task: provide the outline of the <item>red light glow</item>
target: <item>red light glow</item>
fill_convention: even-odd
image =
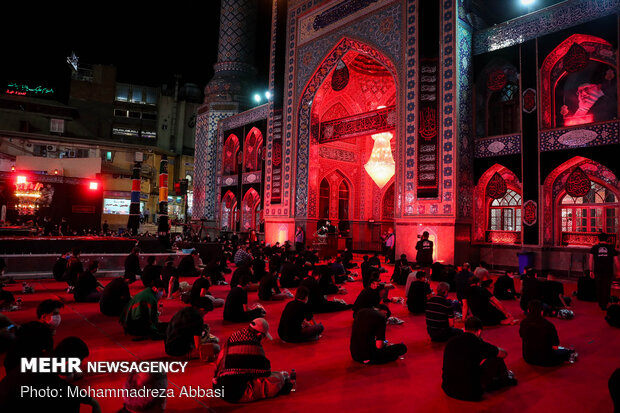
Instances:
[[[566,117],[564,120],[565,126],[571,126],[585,124],[592,123],[593,121],[593,115],[591,114],[585,114],[587,115],[579,116],[574,116]]]
[[[26,176],[20,176],[22,175],[18,176],[16,180],[16,184],[24,184],[28,181],[27,180]]]
[[[92,190],[97,190],[98,188],[98,182],[95,181],[91,181],[89,185],[89,189]]]

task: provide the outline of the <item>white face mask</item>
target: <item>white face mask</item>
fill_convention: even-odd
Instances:
[[[61,315],[57,314],[59,315],[53,315],[52,314],[51,319],[48,323],[52,328],[57,329],[61,322]]]

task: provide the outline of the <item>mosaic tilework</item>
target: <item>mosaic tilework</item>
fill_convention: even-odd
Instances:
[[[540,133],[540,151],[551,151],[584,147],[614,144],[620,143],[620,121],[611,121],[603,123],[591,125],[582,125],[568,129],[558,129]]]
[[[273,100],[270,100],[268,107],[267,130],[265,146],[265,177],[266,183],[264,187],[264,208],[265,216],[269,215],[271,202],[271,183],[272,167],[271,163],[272,155],[272,148],[274,136],[274,120],[276,108]],[[269,77],[269,90],[272,97],[279,92],[275,90],[276,56],[276,44],[272,40],[270,50]],[[278,2],[284,0],[272,0],[272,7],[271,34],[272,39],[276,39],[278,19],[277,18]],[[282,138],[282,122],[280,113],[277,128],[277,132]]]
[[[503,24],[498,25],[474,33],[474,54],[480,54],[514,45],[560,30],[600,18],[610,14],[616,14],[620,9],[620,0],[576,0],[560,3],[536,13],[532,13]]]
[[[350,50],[355,50],[371,57],[384,65],[395,79],[397,79],[397,71],[392,62],[377,50],[356,40],[343,38],[334,48],[317,69],[314,76],[310,80],[300,99],[298,123],[297,154],[297,167],[296,198],[295,213],[297,217],[306,217],[308,213],[308,174],[310,154],[310,125],[311,103],[316,92],[327,76],[340,59]],[[287,116],[290,109],[287,107]]]
[[[442,167],[440,171],[442,178],[442,184],[440,188],[440,208],[431,203],[431,215],[435,209],[439,215],[453,215],[455,211],[453,192],[455,188],[454,170],[456,166],[455,157],[456,153],[455,148],[458,137],[456,113],[456,97],[455,90],[457,86],[456,80],[457,68],[456,61],[457,57],[456,28],[457,9],[455,5],[456,0],[442,0],[440,13],[442,17],[440,25],[442,82],[442,114],[440,127],[442,135]]]
[[[223,145],[223,140],[218,139],[218,122],[235,114],[235,112],[221,111],[211,111],[206,114],[201,115],[199,117],[208,116],[206,132],[201,140],[200,144],[205,146],[205,158],[200,160],[201,164],[205,169],[204,194],[203,198],[204,202],[205,219],[214,220],[219,216],[217,206],[219,203],[218,188],[216,184],[216,178],[220,176],[221,166],[220,152]]]
[[[220,196],[220,185],[226,185],[227,183],[223,181],[222,172],[222,159],[221,152],[224,142],[224,132],[228,130],[232,129],[256,122],[267,118],[269,107],[268,103],[238,114],[234,113],[222,112],[219,113],[220,117],[216,120],[220,123],[216,123],[217,139],[214,138],[214,141],[218,142],[215,150],[216,156],[216,161],[213,167],[214,182],[217,181],[219,185],[214,185],[213,197],[211,197],[213,205],[213,219],[219,218],[220,205],[221,201]],[[234,177],[232,185],[236,183],[237,177]]]
[[[207,168],[207,147],[208,125],[209,113],[202,113],[197,116],[195,139],[194,174],[193,215],[192,219],[198,219],[205,218],[205,188]]]
[[[405,153],[403,161],[404,167],[400,168],[403,172],[402,179],[398,179],[399,185],[396,194],[404,194],[404,199],[397,199],[397,206],[395,210],[395,214],[400,213],[402,204],[402,214],[405,216],[411,216],[415,214],[414,208],[415,196],[415,175],[416,145],[416,90],[418,77],[417,68],[417,60],[418,56],[417,43],[417,0],[407,0],[407,36],[406,73],[406,84]],[[400,186],[400,182],[404,182],[404,187]]]
[[[401,31],[400,24],[401,7],[400,3],[396,3],[367,17],[338,28],[332,32],[301,47],[297,46],[296,91],[298,97],[315,70],[323,59],[338,41],[344,37],[352,37],[380,50],[398,66],[400,61],[400,54],[401,46],[400,35]]]
[[[255,49],[255,37],[254,33],[256,9],[256,0],[222,0],[220,22],[218,56],[218,63],[227,62],[242,62],[249,63],[253,61]]]
[[[469,24],[458,18],[457,23],[458,55],[458,68],[459,74],[457,82],[458,93],[459,153],[458,180],[459,184],[458,213],[460,217],[472,217],[473,195],[473,123],[472,108],[473,64],[471,51],[473,31]]]
[[[475,158],[482,158],[507,155],[518,154],[521,152],[521,135],[511,135],[507,136],[492,137],[483,139],[478,139],[475,144],[474,153]]]

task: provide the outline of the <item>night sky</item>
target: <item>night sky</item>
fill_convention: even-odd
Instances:
[[[220,0],[206,0],[200,3],[183,1],[165,2],[166,7],[153,7],[154,2],[148,2],[148,8],[121,9],[123,3],[105,2],[82,3],[81,8],[60,10],[61,3],[56,3],[56,8],[12,5],[9,13],[5,14],[0,25],[0,35],[2,51],[0,62],[0,79],[4,85],[10,81],[60,88],[68,84],[70,69],[65,59],[73,52],[78,56],[80,64],[109,64],[117,67],[117,82],[151,86],[172,85],[175,73],[182,75],[181,83],[195,83],[202,89],[213,76],[213,66],[217,58]],[[259,84],[267,85],[270,6],[269,0],[260,0],[257,29],[257,63]]]

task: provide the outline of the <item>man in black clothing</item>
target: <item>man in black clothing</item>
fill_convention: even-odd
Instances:
[[[482,340],[481,336],[483,325],[479,318],[471,317],[465,321],[465,332],[450,339],[444,348],[442,383],[442,388],[447,395],[457,399],[469,401],[480,401],[484,392],[489,391],[517,383],[513,373],[507,369],[504,360],[507,355],[506,351]]]
[[[232,274],[230,282],[230,286],[233,287],[238,285],[241,278],[246,277],[250,280],[250,289],[253,284],[256,288],[258,285],[258,283],[252,283],[252,272],[249,266],[244,263],[240,263]]]
[[[523,357],[526,362],[530,364],[542,366],[555,366],[570,360],[574,350],[567,349],[559,346],[559,339],[557,331],[554,325],[543,317],[543,308],[542,303],[538,300],[531,300],[528,304],[528,314],[526,318],[520,322],[519,334],[522,339],[522,345]]]
[[[99,302],[102,294],[103,286],[96,278],[94,275],[98,270],[99,262],[95,260],[90,262],[86,271],[85,271],[79,275],[76,281],[73,292],[74,298],[76,302]]]
[[[126,258],[124,264],[125,273],[136,278],[142,275],[142,272],[139,259],[140,249],[139,247],[134,247],[131,252]]]
[[[195,260],[198,256],[198,252],[194,249],[189,254],[183,257],[179,263],[178,268],[179,275],[185,277],[197,277],[200,273],[200,269],[196,268]]]
[[[601,309],[606,311],[611,294],[611,284],[614,277],[620,269],[620,263],[617,251],[612,244],[607,243],[607,235],[601,232],[598,236],[599,243],[593,246],[590,251],[589,262],[589,268],[594,271],[596,283],[597,300]]]
[[[425,311],[427,300],[432,293],[432,290],[429,284],[425,279],[426,275],[423,271],[418,271],[416,275],[416,280],[411,283],[407,297],[407,305],[408,309],[411,313],[418,314],[424,313]]]
[[[471,272],[471,264],[467,262],[463,264],[462,270],[457,273],[455,278],[457,299],[460,301],[464,298],[465,292],[469,286],[470,282],[469,283],[470,278],[474,276],[473,272]]]
[[[99,304],[100,304],[100,312],[105,315],[110,316],[120,316],[124,308],[130,300],[131,296],[129,288],[129,285],[136,280],[131,274],[124,274],[122,277],[118,277],[111,281],[104,287]]]
[[[260,300],[267,301],[273,300],[274,301],[278,301],[283,300],[287,298],[292,298],[292,294],[287,290],[281,291],[278,285],[278,274],[275,272],[271,272],[263,276],[260,281],[258,289],[258,296]]]
[[[527,310],[529,302],[534,299],[541,299],[540,287],[541,283],[538,279],[537,273],[530,267],[524,269],[524,273],[521,278],[522,283],[521,288],[520,308],[527,314]]]
[[[399,260],[394,263],[394,270],[391,279],[394,283],[401,285],[406,285],[407,279],[412,270],[410,263],[409,263],[405,254],[402,254]]]
[[[168,256],[165,261],[163,268],[161,270],[161,277],[168,299],[172,298],[173,294],[179,289],[179,276],[178,271],[174,264],[175,256]]]
[[[250,281],[249,277],[245,276],[240,279],[240,280],[238,285],[231,288],[225,302],[223,314],[223,320],[231,322],[246,322],[254,319],[263,317],[266,313],[262,306],[251,310],[247,309],[248,298],[247,293],[247,287]]]
[[[147,257],[147,265],[143,268],[141,277],[144,287],[150,286],[154,279],[161,279],[162,267],[155,264],[156,260],[156,257],[151,255]],[[167,283],[163,284],[167,287]]]
[[[610,377],[608,381],[608,387],[614,406],[614,413],[620,413],[620,368],[617,368]]]
[[[446,298],[450,287],[447,282],[440,282],[437,287],[437,295],[430,297],[426,303],[426,308],[425,312],[426,318],[427,331],[432,341],[437,342],[442,342],[447,340],[454,336],[462,333],[462,329],[454,328],[454,307],[452,302]]]
[[[349,251],[349,249],[345,247],[344,251],[342,255],[342,262],[344,267],[348,270],[348,269],[357,268],[358,264],[353,262],[353,255],[351,251]]]
[[[65,274],[67,270],[67,266],[71,253],[69,252],[61,255],[57,260],[54,265],[52,270],[53,276],[56,281],[62,281]]]
[[[358,362],[366,364],[382,364],[397,360],[401,356],[407,352],[407,348],[403,343],[397,344],[389,344],[385,336],[387,320],[391,315],[389,308],[385,304],[380,304],[372,308],[364,308],[360,309],[355,318],[352,328],[350,344],[350,352],[353,359]]]
[[[374,271],[370,276],[370,282],[369,286],[360,291],[352,307],[353,313],[353,317],[355,318],[358,311],[364,308],[371,308],[379,305],[382,301],[389,302],[387,299],[387,290],[381,288],[380,277],[378,272]]]
[[[166,331],[165,346],[165,353],[171,356],[191,356],[198,357],[198,353],[201,343],[201,339],[205,333],[205,329],[204,316],[214,307],[206,300],[181,309],[173,316],[168,324]]]
[[[512,300],[519,296],[515,289],[514,279],[512,278],[513,274],[510,272],[505,274],[498,277],[495,282],[494,285],[493,295],[500,300]]]
[[[274,271],[281,273],[280,281],[280,285],[285,288],[292,288],[296,287],[300,284],[301,280],[300,273],[300,267],[299,263],[287,259],[282,263],[281,268],[273,268],[270,264],[270,272]]]
[[[514,322],[513,317],[495,297],[485,288],[481,286],[481,281],[477,276],[473,276],[470,280],[470,285],[463,300],[463,317],[467,317],[469,311],[471,311],[472,315],[477,317],[487,326],[491,326],[499,324],[508,325]]]
[[[569,307],[572,298],[564,296],[564,287],[561,282],[550,279],[552,275],[548,273],[546,281],[544,278],[539,284],[539,288],[540,300],[545,308],[547,314],[556,314],[558,310]]]
[[[263,276],[267,275],[266,268],[266,263],[263,254],[259,252],[259,253],[255,254],[255,258],[252,262],[252,276],[251,281],[255,283],[259,283]]]
[[[427,231],[423,231],[420,241],[417,242],[415,247],[417,252],[416,257],[416,264],[422,267],[422,268],[427,274],[431,274],[431,266],[433,263],[433,242],[429,240],[429,234]]]
[[[200,277],[193,282],[190,294],[190,303],[195,306],[206,309],[208,311],[213,310],[215,302],[211,295],[207,293],[211,285],[207,273],[203,271]]]
[[[381,262],[378,253],[374,253],[369,259],[369,261],[370,265],[376,268],[377,268],[380,273],[384,273],[388,271],[387,270],[381,266]]]
[[[320,276],[320,271],[312,271],[308,276],[303,279],[300,285],[305,287],[309,290],[308,303],[313,313],[324,313],[342,311],[351,308],[352,304],[347,304],[340,300],[339,301],[333,300],[334,301],[327,300],[322,292],[318,283],[318,279]]]
[[[67,270],[63,276],[63,280],[67,282],[68,286],[67,292],[71,293],[73,290],[76,281],[79,275],[84,271],[82,263],[80,258],[81,252],[79,248],[73,248],[71,257],[68,259],[67,266]]]
[[[280,321],[278,329],[278,334],[283,341],[293,343],[317,340],[324,331],[323,324],[315,322],[314,316],[308,303],[309,290],[304,287],[299,287],[296,292],[295,299],[287,303],[281,315]]]

